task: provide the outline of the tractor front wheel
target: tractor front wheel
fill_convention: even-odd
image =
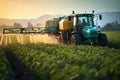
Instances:
[[[107,46],[108,40],[107,41],[107,36],[104,34],[100,33],[98,37],[98,41],[100,46]]]

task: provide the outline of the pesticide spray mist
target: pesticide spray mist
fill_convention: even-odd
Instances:
[[[1,46],[5,46],[9,44],[18,43],[22,44],[33,43],[38,44],[39,43],[52,44],[59,44],[60,43],[58,37],[53,35],[45,34],[3,34],[1,35],[0,36],[0,44]]]

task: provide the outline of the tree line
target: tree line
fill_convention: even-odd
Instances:
[[[107,23],[102,29],[101,27],[101,31],[120,31],[120,22],[119,24],[116,20],[115,22],[109,23]]]

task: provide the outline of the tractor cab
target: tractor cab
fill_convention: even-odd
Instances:
[[[93,20],[93,16],[95,15],[91,14],[74,14],[73,17],[73,26],[77,28],[76,29],[78,32],[78,28],[81,27],[82,28],[86,26],[93,27],[94,25]]]
[[[80,34],[86,38],[91,37],[97,37],[98,35],[96,27],[94,26],[94,22],[93,21],[94,15],[92,14],[74,14],[73,19],[73,24],[74,28],[73,26],[75,32],[79,34]]]

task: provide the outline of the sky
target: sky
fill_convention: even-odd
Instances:
[[[72,14],[70,13],[74,10],[77,13],[82,13],[87,12],[89,13],[93,11],[91,10],[95,10],[95,12],[105,12],[120,11],[120,0],[0,0],[0,18],[17,19],[32,19],[37,18],[43,15],[67,15]]]

